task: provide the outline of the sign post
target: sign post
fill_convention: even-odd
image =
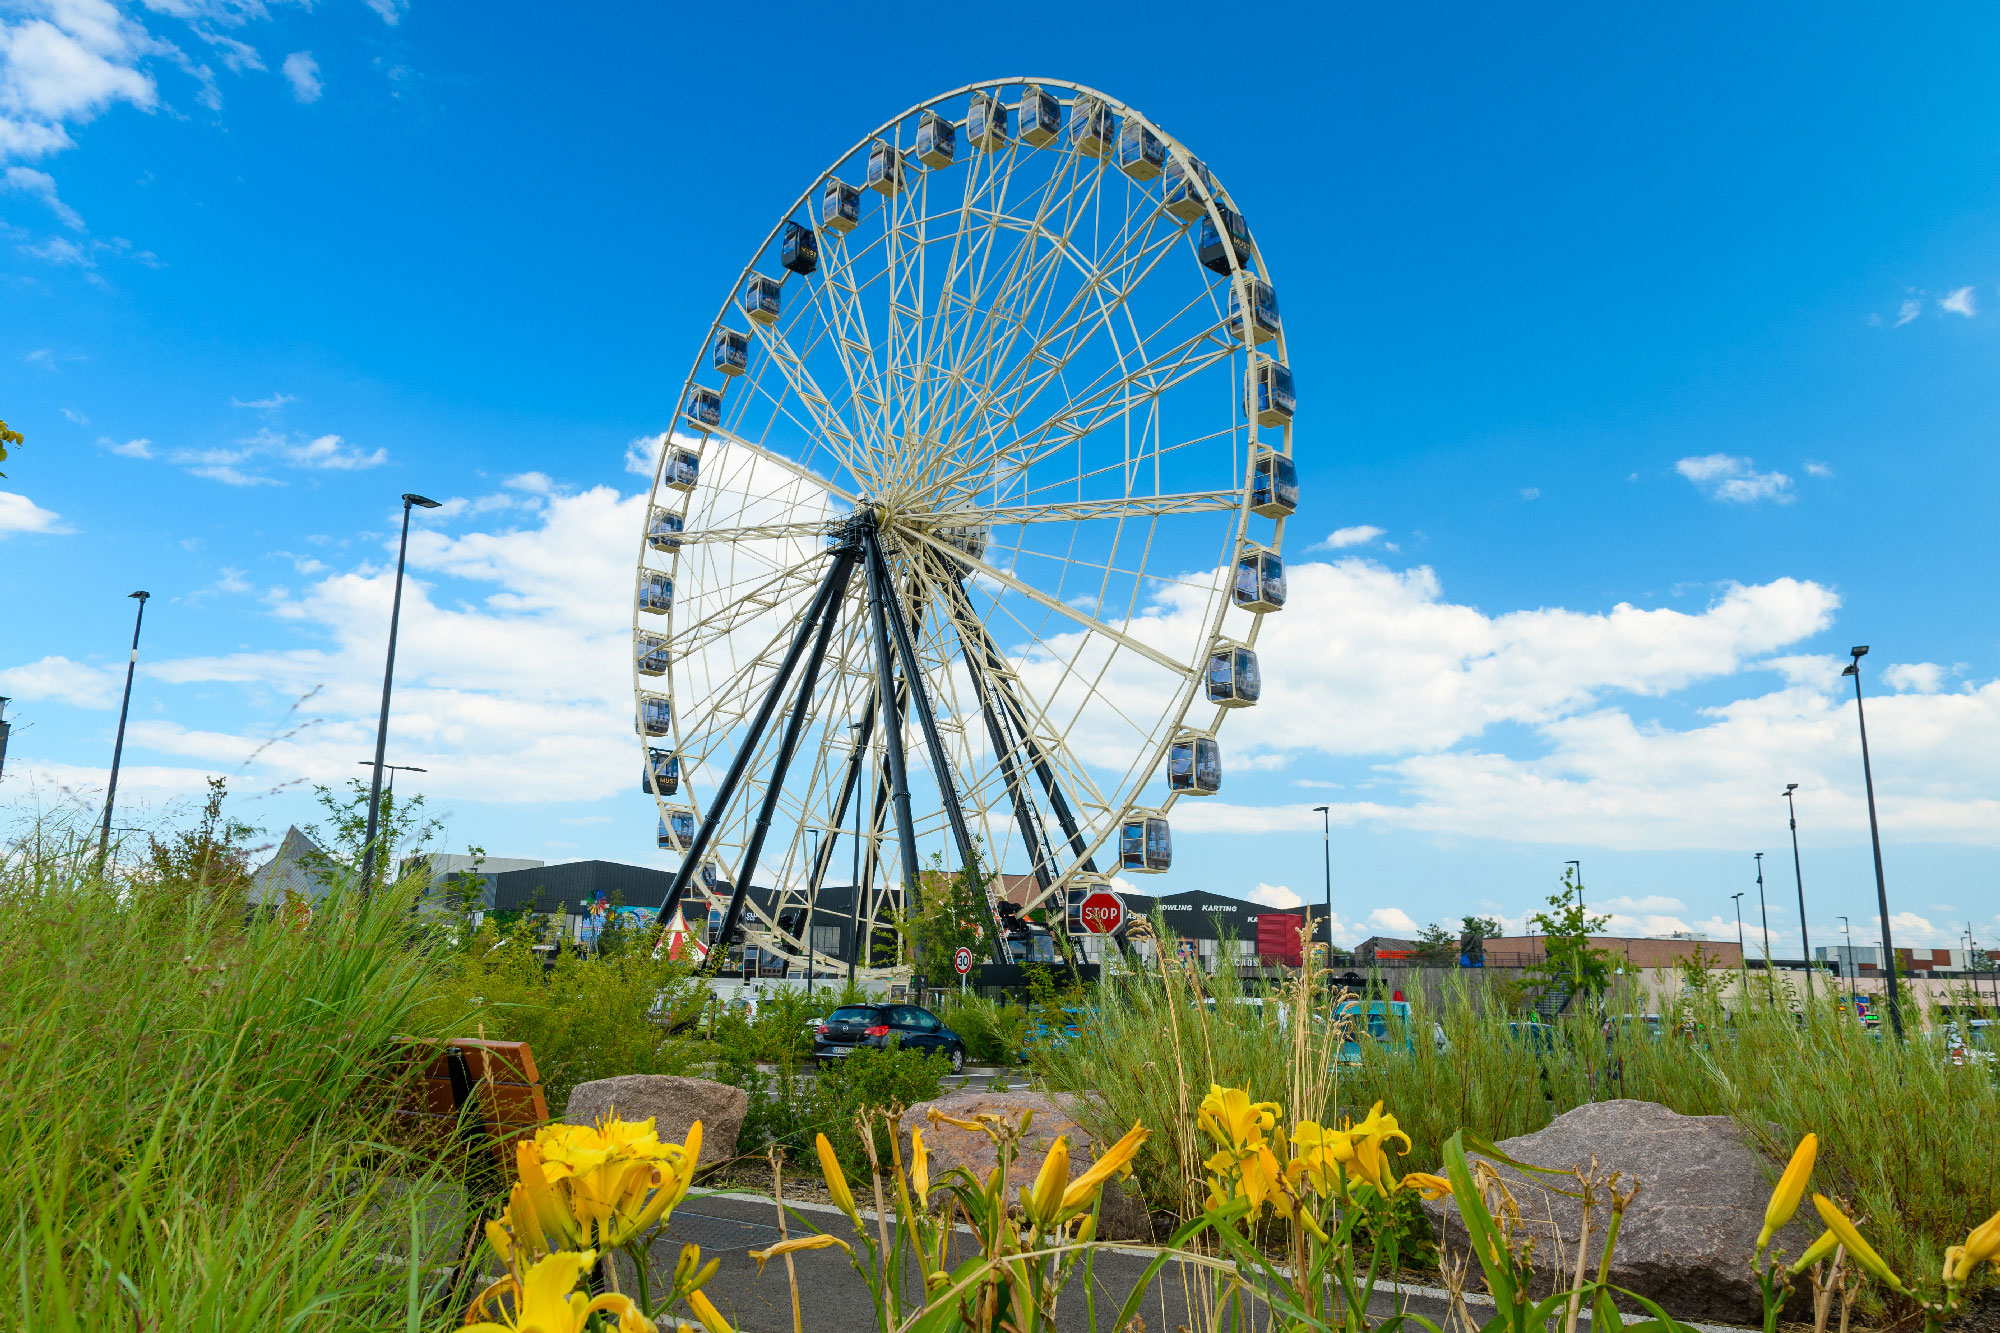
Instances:
[[[967,977],[973,965],[973,956],[971,950],[967,947],[961,946],[954,953],[953,961],[954,967],[961,979],[961,991],[962,995],[966,992],[967,984]]]

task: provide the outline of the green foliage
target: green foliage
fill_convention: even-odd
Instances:
[[[670,1031],[670,1018],[699,1011],[700,987],[684,965],[634,951],[588,958],[565,947],[546,960],[533,947],[543,932],[543,919],[529,913],[503,932],[490,921],[468,934],[463,947],[448,954],[427,987],[418,1011],[419,1018],[454,1035],[529,1042],[541,1073],[551,1109],[561,1109],[576,1083],[625,1074],[680,1074],[690,1072],[702,1054],[691,1037]]]
[[[227,779],[209,778],[207,794],[197,824],[162,837],[149,833],[146,874],[156,886],[172,886],[228,911],[243,911],[250,882],[249,840],[262,831],[223,813],[222,806],[227,797]]]
[[[1583,906],[1580,887],[1573,868],[1565,868],[1559,891],[1547,900],[1551,910],[1534,914],[1529,920],[1544,937],[1545,955],[1534,969],[1548,985],[1566,977],[1578,993],[1601,993],[1612,976],[1611,954],[1590,945],[1588,936],[1603,929],[1610,918],[1589,915]]]
[[[304,830],[320,850],[308,868],[316,877],[334,880],[351,874],[360,864],[365,843],[368,818],[369,782],[350,778],[343,793],[319,784],[313,788],[326,822]],[[385,788],[379,800],[377,876],[387,878],[388,869],[398,864],[401,858],[432,842],[443,829],[442,821],[424,814],[425,799],[421,794],[399,799],[392,789]]]
[[[24,438],[21,433],[10,428],[4,420],[0,420],[0,462],[4,462],[8,458],[8,445],[18,445],[24,443]],[[0,472],[0,479],[4,479],[6,474]]]
[[[1456,962],[1460,952],[1458,935],[1442,924],[1433,923],[1422,928],[1414,942],[1413,956],[1418,962],[1438,966],[1450,965]]]
[[[850,1177],[863,1176],[869,1171],[866,1149],[855,1130],[856,1117],[872,1109],[913,1104],[938,1098],[951,1065],[943,1056],[916,1049],[861,1047],[812,1076],[798,1064],[780,1062],[773,1073],[759,1069],[740,1047],[718,1051],[715,1078],[746,1090],[750,1103],[739,1137],[739,1154],[755,1155],[774,1145],[790,1159],[813,1167],[816,1135],[825,1132]],[[877,1127],[877,1151],[885,1161],[890,1151],[885,1132]]]
[[[934,853],[931,868],[922,872],[920,902],[901,925],[921,976],[930,986],[945,987],[958,982],[952,959],[958,947],[969,947],[976,958],[991,959],[994,930],[987,898],[988,877],[979,845],[975,843],[972,862],[953,873],[947,870],[942,852]]]
[[[204,839],[162,838],[167,854],[137,874],[96,875],[94,829],[36,825],[0,854],[0,1060],[0,1253],[0,1325],[35,1330],[412,1327],[463,1221],[449,1195],[436,1192],[438,1165],[389,1150],[382,1081],[394,1068],[400,1038],[444,1035],[417,1010],[436,958],[429,934],[412,926],[409,895],[391,890],[364,904],[338,886],[312,913],[253,919],[183,872],[230,857],[180,854]],[[381,1258],[412,1253],[413,1234],[420,1265],[416,1271]],[[205,846],[232,846],[219,819]]]
[[[1006,1066],[1016,1063],[1026,1042],[1032,1016],[1029,1007],[1016,1004],[1003,1004],[972,994],[949,992],[933,1006],[942,1021],[964,1038],[968,1063]]]

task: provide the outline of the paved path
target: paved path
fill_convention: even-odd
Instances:
[[[683,1243],[700,1244],[704,1259],[720,1257],[721,1269],[706,1290],[740,1333],[790,1333],[790,1287],[782,1260],[771,1262],[760,1277],[746,1251],[776,1243],[775,1209],[770,1199],[744,1195],[716,1195],[690,1199],[674,1211],[667,1241],[656,1245],[651,1259],[659,1281],[670,1275]],[[795,1254],[805,1327],[813,1333],[866,1333],[877,1328],[867,1289],[838,1247]],[[1204,1321],[1189,1317],[1189,1297],[1199,1278],[1171,1263],[1162,1272],[1140,1306],[1148,1333],[1174,1333],[1179,1327],[1201,1328]],[[1151,1253],[1120,1249],[1100,1251],[1096,1263],[1097,1327],[1111,1333],[1111,1322],[1152,1258]],[[1093,1328],[1081,1274],[1060,1298],[1057,1324],[1066,1333],[1084,1333]],[[1400,1294],[1403,1309],[1444,1325],[1447,1305],[1443,1291],[1405,1287]],[[793,1205],[817,1227],[846,1238],[852,1230],[845,1217],[826,1205]],[[1371,1309],[1377,1322],[1394,1313],[1399,1293],[1385,1290],[1379,1293]],[[1491,1305],[1475,1297],[1475,1315],[1484,1319]],[[792,1235],[803,1231],[793,1220]]]

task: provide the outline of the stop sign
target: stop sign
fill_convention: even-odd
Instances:
[[[1113,892],[1098,890],[1087,895],[1078,908],[1078,916],[1084,928],[1094,933],[1107,934],[1113,933],[1123,924],[1125,910],[1121,899]]]

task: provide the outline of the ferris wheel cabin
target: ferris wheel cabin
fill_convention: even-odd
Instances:
[[[786,220],[781,245],[781,266],[791,272],[804,276],[816,271],[818,263],[818,249],[816,233],[794,221]]]
[[[1237,561],[1233,590],[1233,600],[1238,607],[1254,612],[1268,612],[1282,609],[1286,599],[1286,584],[1282,560],[1278,553],[1253,543],[1246,543]]]
[[[689,449],[676,447],[669,451],[661,483],[671,489],[683,492],[692,492],[699,484],[699,453]]]
[[[1261,445],[1257,450],[1253,470],[1250,505],[1251,512],[1269,518],[1287,517],[1296,512],[1299,496],[1296,468],[1293,458]]]
[[[1215,794],[1219,790],[1222,778],[1219,744],[1211,732],[1185,728],[1170,744],[1167,773],[1169,789],[1180,794],[1195,796]]]
[[[1278,301],[1273,287],[1263,280],[1253,277],[1248,279],[1252,317],[1251,322],[1251,337],[1253,345],[1264,343],[1277,336],[1281,329]],[[1232,285],[1229,304],[1229,329],[1231,334],[1240,341],[1244,335],[1238,293]]]
[[[867,170],[867,185],[885,196],[894,196],[905,185],[903,157],[890,142],[878,139],[871,145]]]
[[[671,796],[677,793],[679,784],[679,757],[674,752],[656,747],[647,747],[647,763],[642,775],[641,791],[648,795]]]
[[[988,151],[1004,148],[1010,140],[1010,109],[996,97],[983,92],[974,92],[971,98],[966,123],[967,138],[973,146]]]
[[[1163,203],[1166,212],[1182,221],[1191,221],[1205,213],[1207,197],[1214,191],[1213,177],[1199,160],[1176,154],[1168,155],[1164,166]]]
[[[861,203],[859,188],[837,178],[829,178],[822,193],[821,204],[821,220],[823,228],[840,233],[850,233],[859,223]]]
[[[714,346],[712,359],[715,369],[726,376],[739,376],[747,369],[749,353],[749,335],[724,327],[718,331]]]
[[[1226,709],[1246,707],[1256,704],[1261,696],[1261,677],[1256,653],[1246,645],[1220,639],[1209,656],[1206,672],[1206,696],[1209,701]]]
[[[1070,127],[1070,141],[1072,146],[1085,155],[1101,158],[1111,151],[1116,141],[1116,127],[1113,112],[1107,104],[1093,97],[1079,96],[1072,107]]]
[[[1285,364],[1269,359],[1258,359],[1253,370],[1251,411],[1259,424],[1269,426],[1285,426],[1293,420],[1295,409],[1295,397],[1292,374]]]
[[[673,600],[673,584],[671,576],[664,572],[648,570],[642,577],[639,590],[639,604],[642,611],[654,614],[666,614],[671,612]]]
[[[646,693],[640,695],[640,716],[638,725],[643,734],[653,736],[667,736],[671,730],[671,701],[664,695]]]
[[[694,386],[690,392],[684,414],[691,421],[704,428],[713,428],[719,425],[722,405],[722,399],[719,393],[701,386]]]
[[[738,301],[748,318],[759,323],[770,324],[777,319],[781,311],[781,283],[763,274],[753,273],[748,278]]]
[[[1135,810],[1127,818],[1120,830],[1120,866],[1125,871],[1135,873],[1164,873],[1170,869],[1172,857],[1171,834],[1168,819],[1158,811]]]
[[[674,806],[664,811],[659,818],[657,844],[662,850],[684,851],[691,845],[696,834],[697,820],[692,807]]]
[[[1166,159],[1165,145],[1152,131],[1128,115],[1118,135],[1115,160],[1121,171],[1134,180],[1151,181],[1161,175]]]
[[[680,535],[684,529],[683,515],[667,510],[655,508],[648,527],[647,542],[653,550],[665,552],[677,551],[681,546]]]
[[[699,883],[705,892],[712,895],[726,886],[720,861],[713,857],[706,857],[702,862],[698,871]]]
[[[670,664],[667,639],[657,634],[642,631],[637,634],[635,641],[635,667],[640,674],[651,676],[661,676],[665,674]]]
[[[951,166],[955,158],[957,135],[953,123],[927,110],[921,116],[916,139],[916,154],[920,162],[928,168],[937,169]]]
[[[1058,99],[1039,85],[1029,84],[1024,87],[1018,113],[1021,141],[1033,147],[1043,147],[1055,141],[1059,136],[1061,124],[1061,106]]]
[[[1251,257],[1251,244],[1247,223],[1241,214],[1224,204],[1217,205],[1223,226],[1218,231],[1214,217],[1204,216],[1197,246],[1198,260],[1211,271],[1227,276],[1231,270],[1232,255],[1237,267],[1248,264]]]

